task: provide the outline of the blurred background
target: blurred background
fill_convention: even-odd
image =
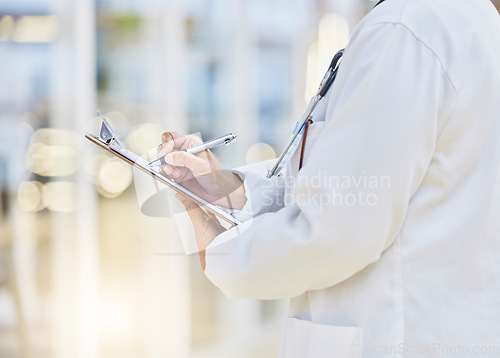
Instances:
[[[141,214],[133,183],[133,170],[83,138],[86,131],[98,131],[97,107],[102,110],[129,147],[140,155],[157,146],[163,131],[200,132],[205,140],[233,131],[239,134],[237,143],[214,151],[228,168],[275,157],[283,148],[288,136],[336,51],[344,47],[355,24],[372,8],[375,2],[359,0],[0,0],[0,357],[68,358],[207,357],[277,357],[287,303],[283,301],[228,300],[202,275],[197,256],[183,256],[176,225],[171,218],[154,218]]]

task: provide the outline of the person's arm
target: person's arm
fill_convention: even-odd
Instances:
[[[267,213],[217,236],[206,250],[206,276],[230,298],[254,297],[264,299],[274,299],[299,295],[306,291],[330,287],[348,278],[379,259],[384,250],[394,241],[403,223],[409,201],[421,183],[432,158],[437,137],[451,108],[456,94],[454,88],[436,55],[407,29],[399,24],[380,24],[365,29],[354,36],[342,62],[337,80],[331,90],[324,130],[310,149],[307,161],[298,175],[294,191],[295,203],[273,213]],[[361,203],[361,197],[352,205],[352,196],[360,193],[365,195],[374,194],[377,202]],[[351,187],[344,187],[337,179],[351,177]],[[373,180],[378,180],[378,188],[372,188]]]
[[[271,161],[266,161],[249,165],[232,170],[227,170],[209,150],[194,154],[186,153],[181,150],[203,143],[199,137],[172,132],[165,132],[162,137],[162,143],[158,148],[158,157],[165,157],[166,164],[161,166],[163,173],[202,198],[213,204],[218,205],[230,212],[241,221],[246,221],[265,212],[277,211],[282,206],[280,198],[284,191],[284,184],[281,178],[266,179],[267,169],[272,166]]]
[[[265,212],[272,212],[277,210],[284,204],[279,200],[283,195],[284,189],[283,180],[279,178],[269,179],[265,177],[267,170],[272,164],[265,162],[256,163],[231,171],[224,168],[210,150],[206,150],[195,155],[181,151],[202,143],[199,137],[172,132],[165,132],[162,136],[162,143],[158,148],[158,157],[165,157],[166,164],[161,166],[163,173],[207,201],[220,206],[241,221],[245,222]],[[193,223],[197,223],[194,227],[201,266],[205,270],[205,248],[216,236],[225,230],[211,213],[206,212],[195,203],[180,195],[177,197],[185,207]]]

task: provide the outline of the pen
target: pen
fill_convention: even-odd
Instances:
[[[194,154],[223,145],[223,144],[227,145],[233,142],[237,137],[237,133],[229,133],[229,134],[216,138],[210,140],[199,145],[189,148],[180,150],[191,154]],[[148,166],[156,166],[168,164],[164,161],[164,157],[160,158],[156,159],[149,163]]]

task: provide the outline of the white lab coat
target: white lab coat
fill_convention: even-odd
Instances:
[[[284,178],[271,180],[264,178],[267,167],[257,166],[242,171],[249,201],[239,217],[253,215],[253,219],[218,236],[207,250],[205,274],[230,298],[254,297],[264,299],[291,298],[280,357],[428,357],[465,356],[464,352],[481,353],[481,357],[500,357],[500,19],[490,0],[387,0],[367,15],[353,32],[335,83],[316,111],[307,141],[304,167],[298,172],[298,152],[294,155]],[[375,206],[352,201],[352,195],[361,192],[377,199]],[[333,185],[341,199],[333,204],[322,204],[312,196],[330,198]],[[334,178],[332,182],[305,180],[317,177]],[[373,184],[356,185],[368,178]]]

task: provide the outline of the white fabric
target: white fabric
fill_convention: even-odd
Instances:
[[[232,171],[236,174],[243,180],[247,199],[244,207],[240,210],[233,210],[227,209],[234,217],[242,222],[248,221],[253,217],[266,212],[275,211],[280,208],[279,201],[272,198],[265,200],[265,194],[271,192],[276,195],[283,195],[282,189],[283,181],[282,177],[271,180],[266,179],[267,171],[273,166],[275,159],[253,164],[238,168]],[[252,200],[253,196],[257,200]]]
[[[344,56],[336,82],[316,113],[306,147],[305,166],[298,172],[298,153],[294,156],[280,185],[262,179],[265,173],[261,168],[257,177],[250,170],[244,173],[253,217],[242,229],[232,229],[219,236],[207,250],[206,276],[230,298],[250,297],[272,299],[291,297],[289,319],[283,340],[281,357],[295,357],[290,351],[301,351],[301,357],[427,357],[466,356],[465,351],[483,357],[500,357],[500,22],[498,14],[489,0],[387,0],[366,16],[354,31]],[[377,199],[375,205],[350,200],[360,193]],[[349,341],[350,349],[342,348]]]

